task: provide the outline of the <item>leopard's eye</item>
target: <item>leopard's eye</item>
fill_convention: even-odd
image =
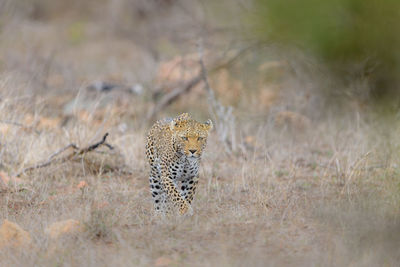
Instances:
[[[198,137],[197,140],[200,141],[204,139],[204,137]]]
[[[188,141],[188,137],[184,136],[181,137],[181,138],[186,141]]]

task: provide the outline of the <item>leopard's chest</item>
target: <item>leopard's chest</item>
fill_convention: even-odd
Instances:
[[[198,176],[199,164],[199,160],[197,159],[188,159],[184,156],[178,158],[175,162],[170,165],[170,173],[174,181],[183,181],[195,176]]]

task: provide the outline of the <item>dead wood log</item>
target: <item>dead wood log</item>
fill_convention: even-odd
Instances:
[[[38,169],[46,167],[56,163],[63,163],[67,161],[74,160],[87,153],[94,151],[101,146],[105,146],[111,150],[115,148],[106,142],[106,138],[110,134],[106,133],[101,140],[97,142],[86,147],[80,149],[76,144],[72,143],[58,150],[50,155],[48,159],[44,162],[36,164],[32,166],[25,168],[21,171],[14,175],[14,177],[18,177],[27,172]],[[67,155],[62,157],[56,157],[58,156],[70,148],[74,150]]]
[[[206,88],[210,95],[214,93],[210,89],[207,78],[205,80],[205,74],[207,77],[207,72],[204,72],[205,68],[203,60],[203,50],[201,49],[201,56],[200,62],[201,68],[199,74],[194,77],[182,86],[175,89],[163,96],[154,106],[149,112],[147,116],[147,121],[153,121],[158,113],[177,100],[185,94],[187,94],[202,81],[207,83]],[[227,58],[218,59],[214,65],[210,70],[210,72],[214,72],[224,68],[228,68],[241,57],[243,56],[257,45],[251,45],[240,50],[231,57]],[[215,99],[215,96],[211,98]]]
[[[183,86],[175,89],[169,93],[164,96],[154,107],[149,113],[147,117],[147,121],[152,121],[159,112],[169,105],[175,101],[180,97],[185,94],[188,93],[197,85],[202,81],[202,77],[200,74],[193,78]]]

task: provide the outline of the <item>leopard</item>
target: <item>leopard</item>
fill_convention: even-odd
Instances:
[[[210,119],[203,123],[195,121],[188,113],[184,113],[174,118],[168,118],[157,121],[150,129],[147,136],[146,145],[146,154],[150,167],[149,178],[150,190],[154,205],[155,211],[164,214],[170,213],[173,209],[181,215],[193,213],[192,203],[199,179],[199,167],[202,154],[206,146],[208,137],[213,125]]]

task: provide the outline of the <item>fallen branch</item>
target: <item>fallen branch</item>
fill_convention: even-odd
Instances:
[[[238,50],[234,55],[227,59],[223,60],[224,59],[217,61],[221,63],[216,64],[212,69],[211,67],[210,71],[212,73],[221,69],[227,69],[231,67],[236,61],[247,54],[247,53],[252,51],[258,47],[259,45],[257,42],[256,44],[250,45],[241,49]]]
[[[72,147],[74,149],[78,150],[78,147],[74,144],[72,143],[66,146],[67,147],[62,148],[59,150],[55,152],[51,155],[50,156],[48,160],[49,161],[53,160],[53,158],[54,158],[60,154],[65,151],[69,148]]]
[[[81,155],[85,153],[87,153],[96,149],[100,146],[103,145],[107,146],[110,150],[115,149],[112,146],[106,143],[105,144],[106,138],[107,138],[109,134],[107,132],[103,137],[101,141],[98,142],[80,150],[76,155]]]
[[[204,78],[204,73],[202,65],[199,74],[197,75],[182,86],[177,88],[163,96],[156,104],[152,110],[151,109],[147,116],[147,121],[152,121],[159,112],[177,100],[183,95],[188,93],[197,85],[202,81],[207,82]],[[253,45],[247,47],[240,50],[234,55],[226,60],[222,59],[216,61],[218,62],[210,69],[210,72],[214,72],[224,68],[227,68],[233,64],[237,60],[251,50],[254,46]],[[203,52],[201,52],[201,63],[203,60]],[[207,88],[211,88],[208,84]]]
[[[172,91],[164,96],[154,107],[149,113],[147,117],[147,120],[153,120],[157,113],[158,113],[173,102],[177,100],[178,98],[184,94],[189,93],[191,89],[192,89],[198,84],[202,81],[202,77],[199,73],[199,75],[195,77],[188,82],[182,87],[177,88]]]
[[[67,161],[76,159],[77,157],[95,150],[99,147],[103,145],[107,147],[111,150],[115,149],[109,144],[105,142],[108,135],[108,133],[106,133],[100,141],[88,146],[81,149],[74,144],[72,143],[64,147],[53,153],[49,156],[48,160],[42,163],[36,164],[32,166],[28,167],[24,169],[20,172],[14,175],[14,177],[18,177],[25,173],[33,170],[42,168],[47,167],[55,163],[63,163]],[[74,149],[73,150],[70,154],[60,158],[57,158],[57,156],[64,152],[68,150],[70,148]]]
[[[13,121],[7,120],[0,120],[0,123],[10,125],[16,126],[21,128],[25,130],[32,130],[34,133],[39,135],[41,133],[38,130],[31,126],[27,126],[21,123]]]

